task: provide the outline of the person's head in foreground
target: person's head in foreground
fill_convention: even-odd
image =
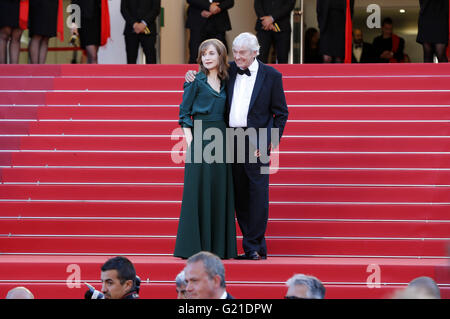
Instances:
[[[137,297],[136,291],[136,272],[134,267],[130,260],[122,256],[118,256],[107,260],[101,269],[102,292],[105,296],[105,299],[122,299],[131,296],[135,299]]]
[[[209,252],[199,252],[188,259],[184,270],[185,274],[187,298],[192,299],[222,299],[226,293],[225,274],[225,270],[222,262],[219,257]]]
[[[184,270],[177,275],[177,276],[175,280],[176,285],[177,299],[187,299],[186,288],[186,283]]]
[[[396,291],[393,296],[393,299],[440,299],[441,297],[439,288],[435,281],[431,277],[422,276],[416,278],[411,281],[405,289],[401,289]]]
[[[324,299],[326,290],[320,280],[313,276],[307,276],[303,274],[296,274],[287,281],[285,285],[289,286],[284,299]]]
[[[31,291],[24,287],[16,287],[12,289],[7,293],[6,299],[34,299],[34,295],[31,292]]]

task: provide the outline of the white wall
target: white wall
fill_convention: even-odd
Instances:
[[[165,14],[164,19],[164,27],[162,27],[160,31],[161,47],[161,64],[180,64],[187,63],[186,58],[186,41],[185,20],[185,16],[186,0],[162,0],[161,5],[164,9]]]
[[[111,37],[106,45],[100,48],[98,54],[98,60],[99,64],[126,64],[126,56],[125,43],[123,33],[125,21],[120,12],[120,8],[121,0],[108,0],[109,5],[109,9],[111,30]]]
[[[235,4],[233,8],[229,10],[230,17],[232,29],[227,34],[227,41],[229,48],[229,56],[230,60],[233,60],[233,56],[231,50],[232,43],[234,38],[241,33],[246,32],[250,32],[256,34],[255,28],[256,20],[257,16],[254,10],[253,0],[235,0]]]

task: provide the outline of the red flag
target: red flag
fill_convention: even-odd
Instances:
[[[400,43],[400,39],[397,35],[393,34],[392,35],[392,51],[394,54],[394,56],[397,52],[399,48]],[[391,58],[389,61],[389,63],[399,63],[399,61],[395,58]]]
[[[64,42],[64,21],[63,4],[63,0],[59,0],[58,7],[57,26],[57,32],[59,35],[60,41],[63,42]]]
[[[24,30],[28,29],[28,25],[29,7],[29,0],[21,0],[20,2],[19,21],[19,25],[22,30]]]
[[[101,41],[100,45],[102,46],[105,45],[110,37],[110,17],[109,13],[108,0],[102,0],[101,5]]]
[[[345,37],[345,56],[344,63],[351,63],[352,61],[352,22],[351,13],[350,0],[346,0],[346,16]]]

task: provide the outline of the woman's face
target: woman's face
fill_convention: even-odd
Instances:
[[[209,70],[218,69],[219,63],[219,54],[216,49],[214,45],[209,45],[203,53],[202,58],[202,63],[205,68]]]

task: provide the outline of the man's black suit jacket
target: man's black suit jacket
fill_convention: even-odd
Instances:
[[[281,139],[288,117],[288,109],[285,97],[282,81],[282,74],[272,67],[264,64],[258,60],[259,66],[256,80],[251,99],[247,119],[247,127],[256,129],[263,128],[268,128],[268,135],[267,147],[272,142],[275,148],[278,144],[279,140],[271,140],[271,128],[279,128],[279,139]],[[226,119],[229,124],[229,115],[233,96],[234,86],[237,74],[237,66],[235,62],[231,62],[229,72],[230,77],[228,82],[227,95],[228,101]],[[258,148],[261,143],[258,138]]]
[[[327,29],[328,25],[328,14],[331,8],[339,8],[342,12],[346,12],[346,0],[317,0],[316,10],[317,14],[317,18],[320,30],[323,32]],[[354,4],[355,0],[350,0],[350,5],[351,15],[353,18],[354,8]]]
[[[353,53],[352,54],[352,63],[372,63],[376,63],[377,59],[372,45],[369,43],[364,42],[363,44],[363,48],[361,57],[359,62],[357,62],[357,61]]]
[[[189,4],[188,13],[186,24],[186,28],[190,29],[199,30],[203,30],[210,34],[219,33],[231,30],[231,24],[228,12],[228,9],[231,9],[234,5],[234,0],[214,0],[214,2],[220,2],[219,7],[221,8],[221,12],[208,18],[203,18],[200,13],[204,10],[210,11],[209,10],[211,3],[207,0],[186,0]]]
[[[156,19],[160,13],[161,9],[161,0],[121,0],[121,13],[126,21],[124,32],[124,34],[130,34],[134,33],[133,25],[137,22],[145,21],[151,33],[151,34],[155,35],[157,32]]]
[[[291,13],[295,6],[295,0],[254,0],[254,8],[257,15],[257,20],[255,28],[256,31],[262,30],[262,24],[260,18],[264,16],[272,16],[279,27],[281,31],[291,31],[291,26],[290,19]]]

